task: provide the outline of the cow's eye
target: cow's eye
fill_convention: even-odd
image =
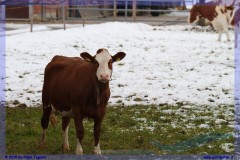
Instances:
[[[111,59],[108,64],[110,70],[111,68],[112,70],[112,63],[113,63]]]
[[[95,60],[93,63],[97,66],[99,66],[99,63]]]

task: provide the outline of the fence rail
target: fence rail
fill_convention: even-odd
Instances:
[[[64,30],[65,28],[65,24],[71,21],[76,21],[78,24],[80,20],[84,24],[90,21],[102,22],[100,21],[123,21],[146,22],[158,22],[167,24],[168,23],[177,23],[186,22],[186,15],[178,16],[174,19],[170,15],[169,18],[163,13],[187,13],[190,11],[185,8],[187,2],[189,6],[193,4],[193,0],[166,0],[164,1],[180,2],[181,11],[173,8],[178,5],[173,6],[169,6],[167,9],[160,5],[153,6],[145,4],[145,6],[139,6],[137,2],[144,2],[144,0],[121,0],[122,4],[119,6],[119,0],[108,0],[101,4],[102,5],[97,4],[83,3],[85,4],[73,6],[69,5],[49,6],[43,5],[41,10],[40,21],[43,22],[59,22],[64,24]],[[4,20],[15,21],[22,21],[27,22],[31,24],[31,32],[34,21],[33,21],[36,17],[36,13],[34,13],[34,6],[29,4],[29,17],[25,19],[23,18],[20,19],[16,18],[7,18]],[[151,16],[152,12],[160,16]],[[150,0],[153,2],[157,2],[159,0]],[[84,1],[88,3],[88,0]],[[121,16],[118,14],[121,13]]]

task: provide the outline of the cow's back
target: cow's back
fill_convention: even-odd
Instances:
[[[51,83],[52,79],[53,79],[57,76],[67,68],[72,66],[77,63],[84,63],[84,62],[81,58],[77,57],[72,57],[58,56],[54,56],[52,60],[48,64],[45,69],[44,76],[44,83]]]
[[[75,97],[73,96],[81,96],[82,93],[83,95],[83,89],[85,85],[86,87],[92,76],[93,75],[89,75],[93,73],[92,69],[91,64],[85,61],[78,57],[73,57],[55,56],[45,69],[44,77],[43,94],[43,102],[45,96],[48,101],[48,103],[52,104],[56,109],[61,110],[70,110],[71,104],[73,100]]]

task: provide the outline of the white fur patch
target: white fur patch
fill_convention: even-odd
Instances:
[[[73,118],[73,114],[72,110],[68,111],[64,111],[60,112],[63,117]]]
[[[94,154],[101,155],[100,145],[100,141],[97,146],[94,147]]]
[[[227,36],[227,40],[230,41],[230,39],[228,29],[228,23],[229,25],[227,14],[225,13],[223,14],[221,10],[224,10],[224,7],[222,6],[217,6],[216,9],[215,9],[218,14],[217,17],[215,17],[213,21],[211,21],[212,24],[215,30],[218,31],[219,34],[218,41],[221,41],[221,36],[223,32],[225,32]]]
[[[76,154],[78,155],[82,155],[83,154],[83,150],[81,145],[77,137],[77,141]]]
[[[65,151],[69,151],[70,150],[68,138],[68,131],[69,125],[68,125],[65,130],[64,132],[63,130],[63,150]]]
[[[56,108],[55,109],[53,105],[52,105],[51,104],[52,108],[51,114],[59,113],[64,117],[73,118],[73,114],[72,110],[68,111],[61,111],[63,112],[58,111]]]

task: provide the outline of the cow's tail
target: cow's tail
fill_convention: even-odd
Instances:
[[[236,1],[237,0],[233,0],[232,4],[229,6],[234,6]]]

